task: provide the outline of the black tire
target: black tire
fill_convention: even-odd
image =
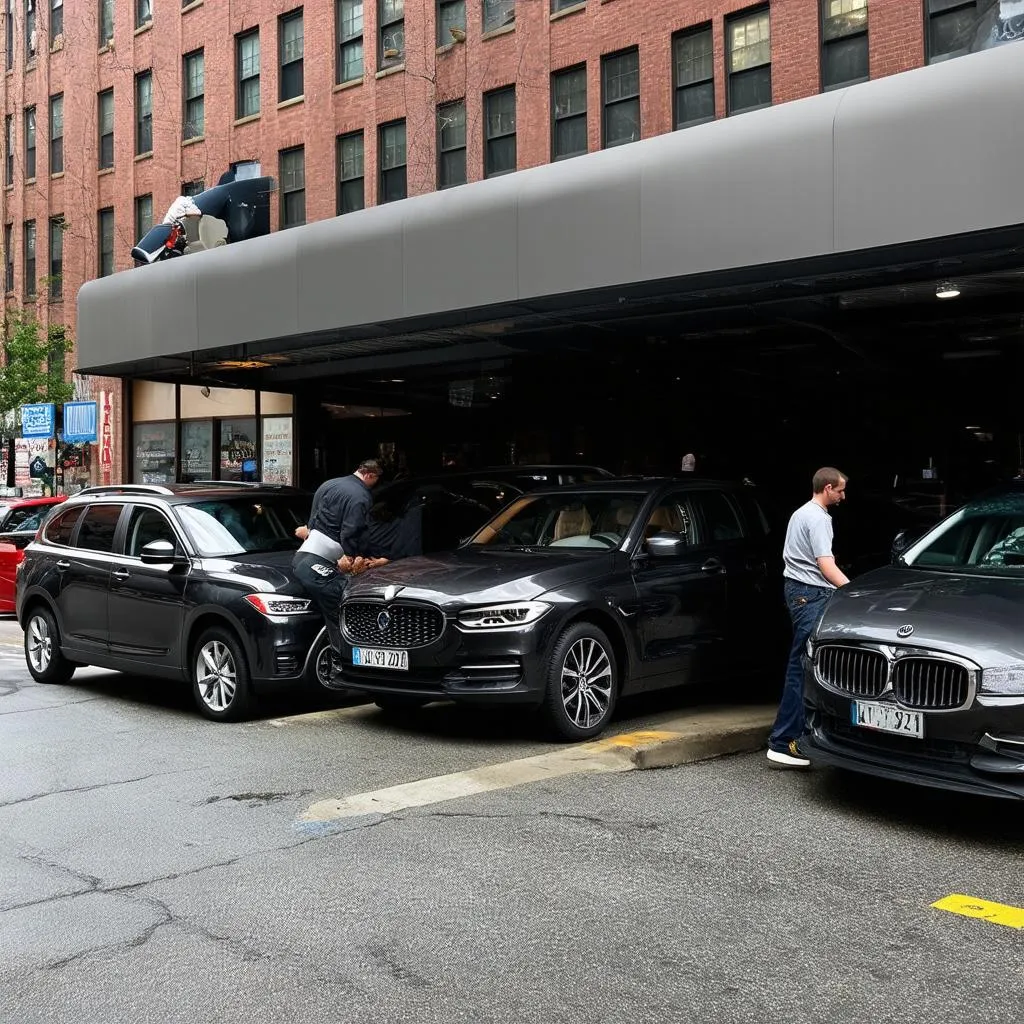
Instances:
[[[248,714],[251,702],[249,671],[244,652],[236,636],[227,628],[215,626],[203,631],[193,647],[190,662],[190,678],[195,704],[202,715],[216,721],[238,721]]]
[[[417,711],[428,703],[426,699],[405,695],[395,695],[377,698],[374,702],[381,711],[393,714],[407,714]]]
[[[567,627],[554,643],[549,660],[549,672],[542,713],[545,723],[557,738],[573,741],[588,740],[599,734],[610,722],[615,709],[619,687],[618,671],[613,648],[607,636],[599,627],[587,622],[578,622]],[[586,676],[579,685],[579,673],[586,669]]]
[[[315,644],[309,660],[309,668],[305,676],[305,684],[309,689],[318,692],[326,689],[336,691],[338,687],[331,687],[331,673],[333,661],[333,651],[326,636],[322,636]]]
[[[29,613],[26,621],[24,635],[24,646],[27,668],[34,681],[44,684],[66,684],[73,676],[76,665],[65,658],[60,649],[60,637],[55,619],[51,611],[43,605],[36,605]]]

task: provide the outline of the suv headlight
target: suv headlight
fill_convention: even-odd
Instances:
[[[550,609],[550,605],[542,602],[512,602],[471,609],[459,613],[458,622],[460,626],[470,629],[489,629],[522,626],[536,621]]]
[[[1006,696],[1024,696],[1024,664],[984,669],[981,676],[981,692]]]
[[[245,595],[245,600],[258,611],[269,618],[307,613],[312,602],[308,599],[270,593],[252,593]]]

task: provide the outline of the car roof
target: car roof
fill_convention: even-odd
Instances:
[[[43,505],[60,503],[66,500],[66,496],[62,495],[55,496],[16,497],[10,498],[0,498],[0,505],[13,509],[15,508],[34,505]]]
[[[287,495],[298,496],[308,496],[308,492],[292,487],[271,484],[222,482],[99,485],[85,488],[69,498],[69,503],[80,504],[102,498],[149,498],[171,503],[186,503],[197,500],[220,500],[241,497]]]
[[[639,476],[604,478],[593,482],[541,488],[529,492],[530,497],[548,494],[562,495],[575,493],[626,492],[648,494],[667,486],[677,489],[702,489],[710,487],[723,490],[737,490],[748,486],[724,480],[687,475],[680,476],[643,477]]]

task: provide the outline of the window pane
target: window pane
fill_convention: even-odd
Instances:
[[[341,0],[339,18],[339,36],[343,40],[362,34],[364,27],[363,0]]]
[[[404,166],[398,169],[385,171],[382,177],[382,202],[389,202],[404,199],[407,194],[406,169]]]
[[[640,127],[640,107],[639,98],[607,106],[605,113],[605,145],[609,147],[639,140],[641,136]]]
[[[932,16],[929,22],[929,59],[932,60],[938,57],[968,48],[972,42],[977,26],[977,14],[974,4],[967,7]]]
[[[826,41],[868,30],[868,0],[824,0],[823,39]]]
[[[713,78],[714,65],[712,32],[710,28],[700,32],[678,37],[675,41],[675,66],[676,86],[682,86],[707,81]]]
[[[50,136],[52,140],[63,136],[63,94],[52,98],[50,108]]]
[[[281,163],[281,187],[286,191],[304,188],[304,151],[298,151],[282,154]]]
[[[441,150],[447,150],[466,146],[466,119],[464,103],[460,102],[441,107],[438,112]]]
[[[604,59],[604,101],[610,103],[639,95],[639,56],[636,51]]]
[[[220,451],[220,480],[236,480],[254,479],[256,475],[256,468],[245,465],[257,458],[257,425],[255,419],[224,420],[221,424]]]
[[[676,128],[683,127],[692,124],[710,120],[715,117],[715,98],[713,81],[697,84],[678,90],[677,99]]]
[[[297,16],[291,16],[282,21],[282,46],[283,62],[297,61],[303,57],[304,31],[304,23],[301,14]]]
[[[244,81],[241,86],[240,106],[239,113],[240,117],[245,117],[260,113],[260,81],[258,76]]]
[[[770,14],[766,11],[729,23],[728,27],[729,71],[739,71],[770,63],[771,58],[770,37]]]
[[[483,0],[483,31],[488,32],[515,22],[515,0]]]
[[[579,68],[569,72],[560,73],[555,76],[554,102],[554,112],[556,119],[586,112],[587,97],[586,92],[586,68]]]
[[[341,82],[347,82],[362,79],[364,72],[364,57],[363,42],[360,40],[343,44],[341,48]]]
[[[123,506],[119,505],[96,505],[89,508],[83,517],[77,537],[77,548],[102,552],[112,552],[116,529]]]
[[[365,205],[364,182],[362,178],[344,181],[341,186],[340,203],[340,213],[344,214],[364,209]]]
[[[204,91],[204,64],[203,53],[191,55],[185,58],[185,72],[186,98],[191,99],[202,95]]]
[[[181,448],[180,471],[182,481],[209,480],[214,478],[213,455],[213,423],[209,420],[182,422],[180,432]]]
[[[838,39],[826,44],[823,54],[822,81],[826,88],[838,86],[848,83],[869,79],[869,54],[867,33],[849,38]]]
[[[364,171],[364,143],[362,133],[356,135],[343,137],[341,141],[341,179],[346,180],[363,177]]]
[[[587,123],[585,117],[578,118],[566,119],[556,122],[555,131],[555,157],[567,157],[587,153]]]
[[[385,25],[404,18],[404,0],[380,0],[380,24]]]
[[[490,139],[501,136],[516,133],[516,98],[514,89],[508,89],[488,95],[486,99],[486,137]]]
[[[240,66],[240,77],[245,78],[260,75],[260,46],[258,34],[254,33],[239,40]]]
[[[281,71],[281,101],[298,98],[303,95],[304,88],[303,79],[303,62],[299,60],[285,65]]]
[[[735,113],[755,107],[771,104],[771,80],[770,65],[749,71],[731,75],[729,83],[730,97],[729,113]]]
[[[440,187],[445,188],[465,184],[467,179],[466,168],[466,154],[464,148],[451,152],[442,153],[440,157]]]
[[[100,95],[100,130],[101,134],[105,134],[113,132],[114,128],[114,109],[113,96],[112,92],[107,92]]]
[[[385,60],[397,60],[405,51],[404,37],[404,22],[399,22],[383,29],[381,39],[382,55]]]
[[[393,126],[388,126],[382,130],[382,150],[381,159],[382,167],[386,170],[405,165],[406,161],[406,147],[405,124]]]
[[[485,172],[489,176],[516,171],[517,152],[515,134],[488,141],[487,146]]]
[[[466,13],[464,0],[454,0],[454,2],[441,2],[438,7],[437,28],[437,45],[444,45],[452,43],[456,40],[450,30],[453,28],[465,31],[466,27]]]

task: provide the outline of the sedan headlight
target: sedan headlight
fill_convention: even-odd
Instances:
[[[489,629],[522,626],[536,621],[550,609],[550,605],[542,602],[512,602],[503,604],[471,609],[461,612],[458,616],[458,622],[461,627],[472,629]]]
[[[1024,664],[984,669],[981,678],[981,692],[1006,696],[1024,696]]]

